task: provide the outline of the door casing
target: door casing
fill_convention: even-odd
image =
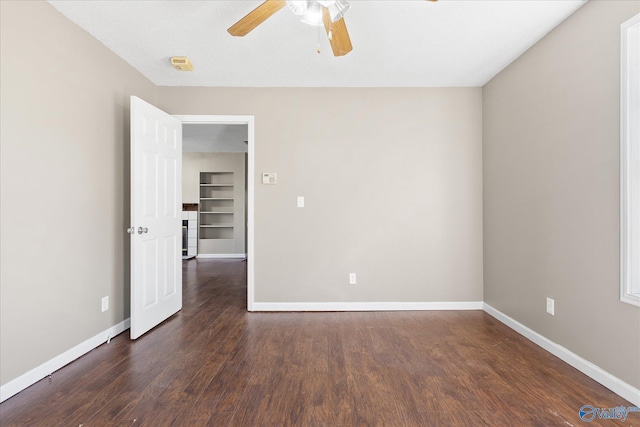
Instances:
[[[248,135],[247,142],[248,146],[247,161],[247,213],[246,217],[247,263],[247,307],[248,311],[253,311],[254,295],[254,264],[255,260],[254,231],[254,206],[255,184],[255,153],[254,130],[254,116],[246,115],[173,115],[184,124],[220,124],[247,125],[248,129]]]

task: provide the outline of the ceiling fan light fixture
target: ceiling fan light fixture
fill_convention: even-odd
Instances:
[[[340,19],[344,17],[345,13],[350,9],[350,4],[345,0],[336,0],[332,1],[325,2],[327,3],[331,3],[330,5],[326,6],[329,12],[331,18],[331,22],[335,22]],[[318,2],[323,3],[322,0]]]
[[[306,24],[314,26],[322,26],[323,24],[322,7],[327,8],[332,22],[335,22],[343,17],[350,7],[349,3],[345,0],[285,0],[290,10],[296,15],[302,17],[301,21]]]
[[[322,6],[319,2],[315,1],[309,1],[306,9],[301,21],[306,24],[314,26],[322,26],[323,24],[322,10]]]
[[[286,0],[286,2],[289,8],[295,15],[302,16],[305,14],[309,1],[307,0]]]

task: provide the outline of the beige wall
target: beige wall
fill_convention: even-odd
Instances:
[[[543,335],[636,387],[640,387],[640,308],[619,302],[619,25],[640,10],[640,1],[591,1],[486,85],[483,90],[484,138],[484,289],[486,302]],[[555,298],[556,316],[545,314],[545,297]]]
[[[5,383],[129,317],[128,248],[124,231],[128,214],[128,136],[129,96],[134,94],[152,103],[156,101],[157,87],[45,2],[23,1],[0,1],[1,78],[0,211],[0,383]],[[101,314],[102,296],[110,296],[111,309]]]
[[[255,198],[255,298],[257,302],[482,301],[481,122],[481,88],[435,89],[258,89],[174,88],[160,87],[159,107],[173,114],[234,114],[255,116],[256,193]],[[278,172],[278,185],[260,184],[261,172]],[[349,272],[358,273],[358,285],[348,286]],[[296,196],[305,196],[306,208],[296,208]]]
[[[199,210],[203,210],[200,201],[200,172],[233,172],[233,188],[224,188],[226,194],[221,197],[233,197],[233,239],[207,239],[199,229],[198,255],[215,254],[246,254],[245,237],[246,223],[245,218],[246,182],[245,171],[246,153],[205,153],[183,152],[182,173],[183,173],[182,186],[183,203],[200,203]]]

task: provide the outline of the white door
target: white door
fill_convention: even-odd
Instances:
[[[136,97],[131,97],[131,227],[129,231],[131,235],[131,339],[137,338],[181,309],[182,305],[181,241],[182,226],[181,211],[182,125],[179,120]]]

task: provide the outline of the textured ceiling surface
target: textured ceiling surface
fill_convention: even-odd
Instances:
[[[248,126],[245,124],[241,125],[225,124],[196,124],[188,123],[182,125],[183,133],[183,152],[247,152],[248,146],[246,142],[248,139]]]
[[[434,3],[422,0],[353,0],[345,18],[354,50],[344,57],[334,57],[322,28],[308,26],[285,7],[244,37],[233,37],[225,30],[260,4],[259,0],[212,1],[50,0],[52,5],[159,86],[270,87],[412,87],[481,86],[584,4],[586,0],[441,0]],[[194,64],[193,72],[178,72],[170,64],[170,56],[188,56]]]

